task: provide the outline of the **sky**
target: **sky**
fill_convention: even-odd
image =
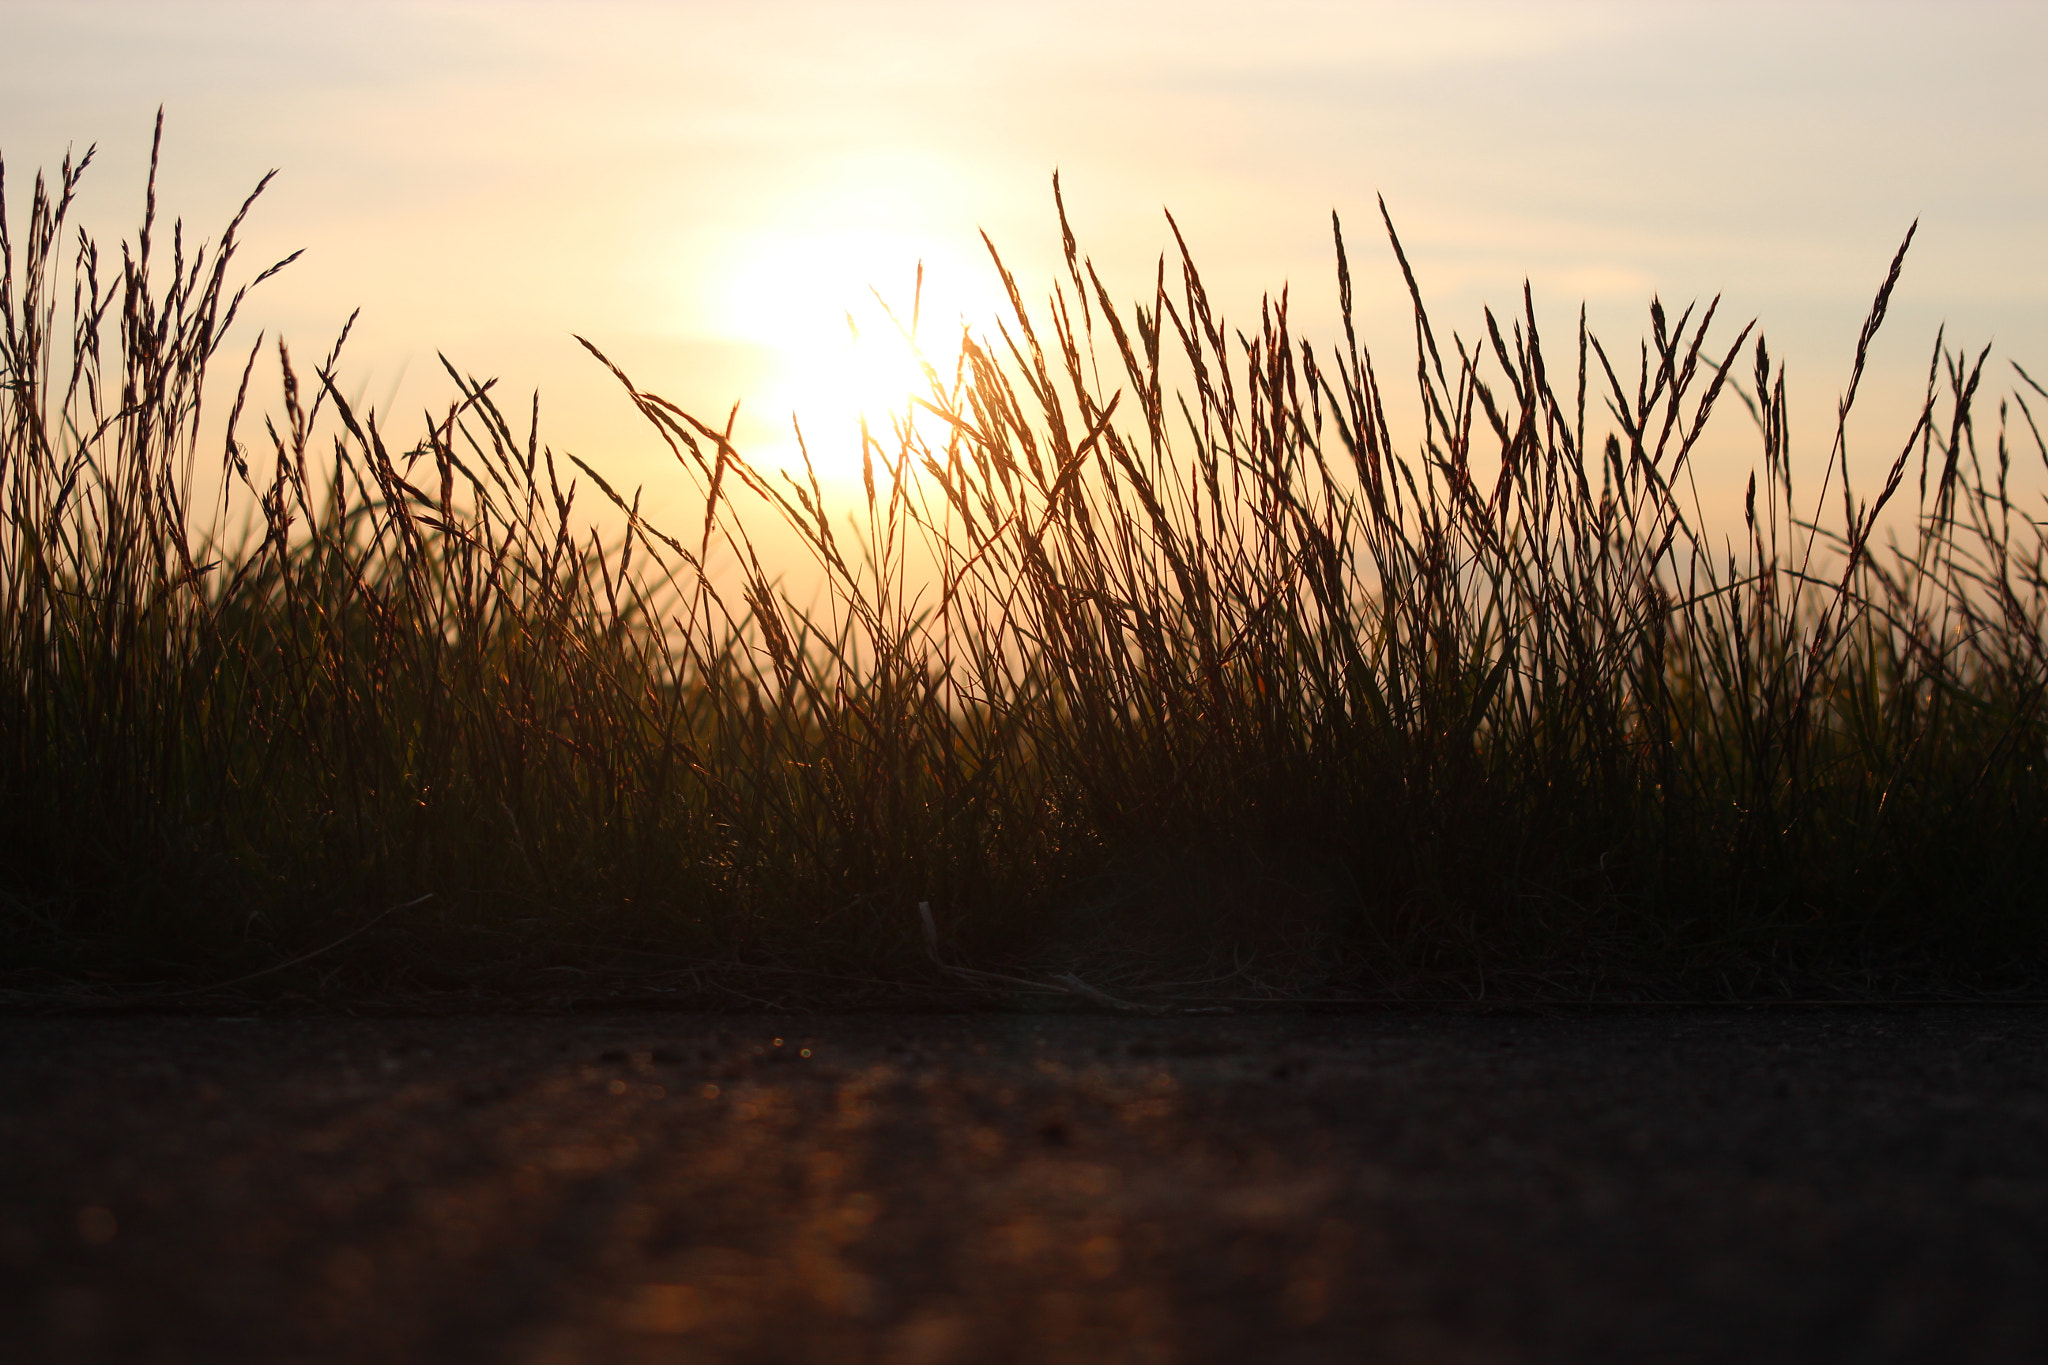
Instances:
[[[163,209],[211,236],[264,171],[280,170],[246,234],[252,268],[302,247],[306,255],[252,299],[245,321],[316,355],[360,306],[344,374],[387,414],[445,403],[436,354],[543,402],[545,438],[662,501],[674,477],[613,384],[573,340],[588,336],[646,387],[713,419],[742,399],[741,447],[770,454],[786,445],[791,412],[880,401],[903,372],[885,345],[848,342],[847,313],[881,335],[873,292],[905,311],[922,261],[926,326],[988,317],[999,295],[978,233],[987,231],[1035,299],[1060,270],[1050,175],[1058,169],[1080,244],[1125,299],[1147,294],[1173,211],[1226,318],[1249,322],[1263,294],[1290,286],[1297,325],[1317,340],[1335,334],[1331,212],[1345,221],[1364,335],[1388,375],[1412,365],[1408,307],[1376,214],[1384,195],[1441,331],[1479,332],[1482,306],[1516,309],[1525,278],[1559,350],[1584,302],[1596,332],[1633,352],[1653,293],[1676,305],[1717,296],[1735,326],[1754,317],[1790,365],[1796,448],[1824,453],[1861,319],[1908,224],[1921,227],[1859,408],[1858,459],[1886,464],[1909,424],[1935,333],[2048,372],[2048,5],[1944,3],[1505,3],[909,2],[246,3],[0,0],[0,147],[17,216],[33,169],[98,144],[79,219],[107,240],[133,232],[154,111],[166,110]],[[1733,409],[1719,417],[1734,458],[1753,447]]]

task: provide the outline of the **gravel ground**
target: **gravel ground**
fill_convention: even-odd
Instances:
[[[29,1361],[836,1362],[912,1365],[992,1362],[2041,1361],[2048,1352],[2048,1010],[1984,1007],[1128,1019],[1074,1016],[698,1015],[0,1019],[0,1359]]]

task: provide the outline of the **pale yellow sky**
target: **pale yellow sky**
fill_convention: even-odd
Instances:
[[[1058,256],[1048,177],[1059,167],[1082,244],[1125,296],[1147,291],[1171,206],[1230,317],[1255,316],[1260,292],[1292,282],[1299,322],[1327,337],[1334,311],[1329,212],[1347,221],[1365,328],[1387,375],[1406,369],[1410,326],[1373,203],[1385,193],[1442,329],[1474,333],[1482,302],[1513,308],[1526,275],[1560,347],[1583,297],[1598,331],[1631,351],[1651,292],[1676,303],[1721,292],[1738,323],[1755,315],[1793,366],[1800,443],[1817,451],[1871,293],[1911,219],[1923,224],[1867,394],[1873,448],[1894,442],[1936,328],[2048,372],[2048,6],[1977,3],[1172,3],[199,3],[0,0],[0,142],[17,211],[32,169],[93,141],[102,149],[82,214],[105,237],[131,231],[154,108],[168,109],[164,203],[210,235],[263,170],[282,168],[250,234],[252,259],[308,249],[248,313],[310,354],[360,304],[352,371],[375,402],[411,411],[436,397],[435,350],[522,393],[540,387],[550,440],[659,493],[657,454],[570,333],[589,335],[651,387],[710,415],[746,396],[744,437],[765,447],[782,437],[791,403],[890,380],[886,357],[846,377],[844,312],[868,308],[867,286],[906,302],[917,260],[926,262],[928,322],[990,308],[994,284],[975,233],[987,228],[1035,297],[1051,285]]]

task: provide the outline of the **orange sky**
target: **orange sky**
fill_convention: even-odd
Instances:
[[[1082,245],[1127,296],[1145,291],[1173,208],[1228,315],[1253,316],[1261,291],[1293,282],[1298,320],[1327,335],[1333,304],[1330,209],[1348,222],[1366,332],[1388,374],[1404,369],[1409,325],[1373,205],[1385,193],[1443,328],[1473,333],[1482,301],[1513,307],[1525,275],[1560,341],[1585,298],[1598,331],[1631,350],[1652,291],[1676,302],[1725,292],[1724,312],[1762,325],[1791,362],[1802,448],[1818,450],[1870,294],[1910,220],[1924,224],[1867,395],[1872,447],[1894,445],[1936,328],[2048,372],[2048,6],[1945,3],[1114,4],[608,3],[0,3],[0,141],[18,214],[31,170],[91,141],[102,148],[83,217],[106,237],[131,230],[154,108],[168,108],[165,205],[210,234],[264,169],[283,169],[251,233],[251,258],[309,248],[248,313],[313,352],[361,304],[352,371],[374,403],[412,410],[436,397],[435,350],[520,392],[541,388],[550,439],[633,482],[663,478],[656,454],[570,333],[591,336],[652,388],[711,414],[747,396],[742,438],[765,450],[784,438],[790,406],[892,384],[889,359],[846,362],[844,313],[869,308],[868,285],[903,303],[918,259],[927,264],[927,319],[981,314],[994,300],[976,229],[1000,243],[1032,293],[1049,287],[1058,257],[1048,174],[1060,167]]]

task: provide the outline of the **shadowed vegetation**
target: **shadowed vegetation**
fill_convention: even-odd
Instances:
[[[2047,459],[2024,370],[1980,437],[1985,359],[1934,344],[1920,419],[1877,467],[1852,470],[1840,428],[1824,472],[1795,489],[1783,375],[1757,332],[1655,304],[1638,354],[1612,353],[1585,330],[1546,350],[1531,300],[1467,340],[1434,332],[1411,273],[1420,441],[1396,447],[1373,358],[1356,340],[1341,232],[1342,339],[1317,348],[1290,333],[1284,292],[1241,332],[1218,315],[1180,238],[1150,300],[1116,305],[1066,233],[1067,278],[1034,307],[1005,272],[1014,311],[994,336],[971,337],[894,431],[866,433],[866,492],[848,517],[818,483],[757,468],[712,424],[618,377],[700,492],[702,522],[654,527],[592,467],[543,445],[537,421],[450,366],[450,405],[403,435],[344,395],[339,346],[309,369],[273,341],[225,358],[237,226],[197,250],[149,217],[115,263],[65,223],[84,160],[36,186],[0,288],[0,907],[8,967],[199,979],[312,952],[337,981],[512,979],[549,967],[786,969],[908,984],[1069,971],[1138,999],[1343,993],[1728,994],[2036,981],[2045,894],[2043,528],[2009,486],[2011,462]],[[1747,404],[1763,448],[1734,534],[1704,526],[1689,469],[1707,421],[1741,421]],[[800,600],[753,548],[772,516],[800,534],[826,587]],[[1902,245],[1859,340],[1843,424],[1906,251]],[[226,444],[202,429],[202,377],[226,365]]]

